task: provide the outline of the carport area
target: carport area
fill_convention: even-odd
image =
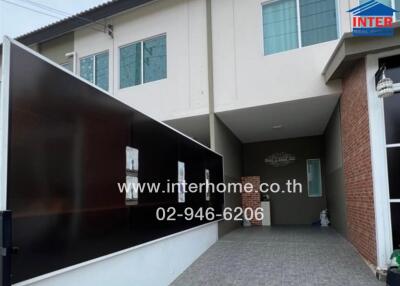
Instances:
[[[270,286],[281,285],[288,286],[292,285],[335,286],[339,285],[354,286],[381,286],[385,284],[378,281],[371,270],[349,242],[331,228],[296,226],[281,226],[269,227],[254,226],[246,228],[239,228],[225,235],[187,269],[172,285],[176,286],[199,285],[266,285]]]
[[[353,105],[347,102],[355,94],[352,90],[339,100],[339,95],[329,95],[216,112],[214,131],[210,133],[216,150],[224,155],[224,178],[226,183],[250,184],[253,188],[251,192],[225,192],[224,208],[262,209],[266,220],[246,218],[245,222],[253,225],[244,229],[239,223],[228,219],[219,223],[219,241],[203,255],[175,281],[173,285],[313,285],[317,286],[338,285],[385,285],[376,279],[372,269],[377,265],[372,181],[370,161],[364,159],[371,155],[368,128],[368,117],[362,112],[358,115],[353,112]],[[330,224],[327,228],[320,227],[321,216],[325,219],[326,208]],[[368,110],[365,100],[356,103],[364,111]],[[300,191],[289,188],[287,182],[301,186]],[[279,186],[276,191],[261,186]],[[201,139],[201,133],[191,135]],[[363,259],[374,265],[370,268]],[[365,78],[365,74],[360,72],[359,78]]]
[[[286,225],[309,226],[319,222],[321,210],[328,209],[331,226],[343,236],[347,237],[346,209],[341,141],[339,96],[321,96],[223,112],[218,114],[220,130],[226,129],[230,131],[232,136],[224,136],[223,132],[219,132],[217,139],[221,142],[219,150],[224,154],[224,169],[226,182],[236,181],[245,184],[250,183],[256,191],[264,192],[270,197],[261,200],[270,200],[270,217],[272,226],[282,226]],[[225,196],[225,207],[231,207],[256,208],[261,206],[259,194],[246,194],[238,195],[228,192]],[[233,136],[238,139],[237,148],[232,148]],[[299,187],[288,189],[288,182]]]

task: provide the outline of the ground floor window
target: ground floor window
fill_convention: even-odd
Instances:
[[[307,174],[308,192],[308,196],[311,197],[321,197],[322,195],[322,187],[321,168],[321,164],[320,159],[308,159],[307,162]]]

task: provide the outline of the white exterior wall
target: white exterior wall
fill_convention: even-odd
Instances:
[[[216,112],[274,103],[311,97],[335,94],[340,94],[341,90],[340,81],[333,82],[327,87],[321,74],[323,69],[335,47],[338,41],[336,40],[315,45],[265,56],[263,42],[262,5],[266,0],[212,0],[213,57],[214,65],[214,90]],[[348,1],[337,0],[339,13],[339,32],[346,32],[350,30],[348,13],[349,5]]]
[[[109,49],[110,54],[110,92],[115,96],[131,106],[159,120],[168,120],[183,117],[199,115],[208,113],[208,79],[207,56],[206,9],[206,0],[164,0],[155,2],[140,8],[114,16],[109,22],[114,25],[114,39],[100,32],[96,32],[91,29],[85,29],[75,32],[75,49],[79,58]],[[165,33],[167,37],[167,78],[165,79],[119,90],[119,47],[134,42]]]
[[[164,238],[130,249],[104,257],[80,264],[58,271],[15,284],[15,286],[31,285],[34,286],[51,286],[55,285],[60,286],[80,285],[113,286],[135,285],[142,286],[166,286],[171,283],[204,252],[218,240],[218,222],[212,222],[207,224]]]
[[[75,49],[79,58],[109,49],[110,54],[110,92],[129,105],[154,117],[159,120],[168,120],[206,114],[208,113],[208,79],[207,56],[206,0],[162,0],[115,16],[107,21],[114,25],[114,40],[100,32],[96,32],[91,29],[85,29],[75,32]],[[216,112],[326,95],[337,95],[341,93],[341,83],[337,80],[326,85],[321,74],[324,67],[337,44],[337,40],[265,56],[263,46],[262,6],[265,0],[212,0],[213,62],[215,108]],[[167,35],[167,79],[148,83],[119,90],[119,47],[164,33]],[[345,11],[359,4],[357,0],[337,0],[339,37],[345,32],[350,31],[350,15]]]

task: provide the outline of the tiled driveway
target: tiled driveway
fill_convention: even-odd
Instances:
[[[384,286],[385,284],[377,281],[372,272],[350,244],[332,229],[323,229],[315,227],[251,227],[236,230],[224,236],[205,253],[181,275],[174,281],[173,286],[220,285],[243,285],[250,286],[261,285],[276,286],[302,285],[323,286]]]

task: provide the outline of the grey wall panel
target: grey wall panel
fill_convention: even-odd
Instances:
[[[271,219],[273,225],[309,225],[319,219],[319,214],[322,209],[326,208],[326,193],[323,185],[322,197],[309,198],[307,190],[307,177],[306,160],[320,158],[322,166],[322,177],[325,163],[324,165],[323,136],[317,136],[313,137],[309,137],[244,144],[244,176],[260,176],[261,183],[265,182],[269,184],[278,183],[284,190],[286,181],[293,179],[302,184],[303,188],[302,193],[290,194],[281,192],[279,193],[269,193],[271,197]],[[264,161],[266,157],[272,154],[282,152],[288,153],[296,157],[295,162],[289,165],[281,167],[275,167],[265,163]],[[324,177],[322,179],[324,183]]]
[[[217,116],[215,116],[214,125],[214,130],[215,134],[213,134],[215,142],[215,150],[224,156],[224,183],[240,183],[242,174],[242,143]],[[233,208],[241,206],[241,197],[240,193],[225,193],[225,207]],[[223,221],[219,223],[219,236],[222,236],[227,233],[240,226],[240,222],[230,221]]]
[[[340,109],[338,105],[333,113],[325,131],[325,145],[326,167],[326,182],[327,202],[331,223],[334,228],[345,237],[347,236],[346,200],[344,186],[343,160],[342,152],[340,118]]]

